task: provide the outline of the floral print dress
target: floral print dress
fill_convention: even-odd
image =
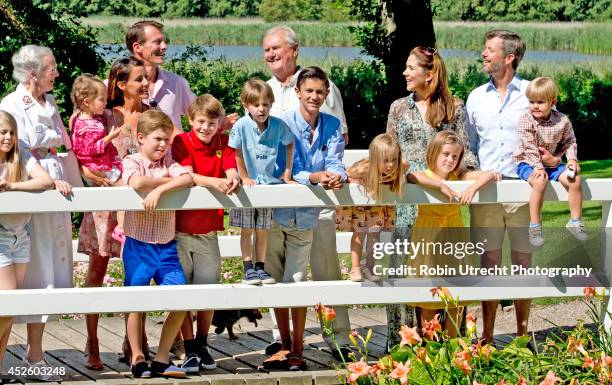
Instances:
[[[467,129],[467,115],[463,103],[457,100],[455,107],[454,120],[434,128],[421,115],[414,101],[414,93],[406,97],[398,99],[391,104],[387,122],[387,132],[396,137],[402,150],[403,159],[409,162],[409,171],[423,171],[427,170],[426,157],[426,150],[429,143],[438,132],[445,130],[454,130],[467,147],[468,142]],[[401,325],[416,325],[413,308],[409,306],[397,304],[387,305],[388,334],[389,338],[388,343],[389,348],[399,342],[398,333]],[[398,204],[396,208],[397,212],[396,227],[393,236],[393,241],[406,239],[411,240],[413,227],[418,213],[417,206],[408,204]],[[466,147],[463,161],[466,168],[477,169],[477,157]],[[390,267],[398,267],[406,263],[406,256],[402,255],[392,254],[389,263]]]

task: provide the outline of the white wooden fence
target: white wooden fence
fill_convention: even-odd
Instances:
[[[343,281],[309,282],[254,287],[240,284],[175,286],[153,287],[45,289],[0,291],[0,315],[54,314],[199,309],[218,309],[266,307],[310,306],[320,302],[329,305],[433,302],[429,287],[441,285],[439,280],[425,279],[429,284],[410,287],[387,281],[369,285]],[[386,192],[378,202],[373,202],[363,195],[358,185],[348,185],[337,191],[327,191],[317,186],[282,185],[278,186],[259,186],[240,190],[237,194],[229,196],[199,187],[167,193],[159,202],[159,209],[189,209],[251,207],[320,207],[340,205],[367,205],[377,203],[393,204],[402,203],[441,203],[441,196],[408,184],[402,197]],[[127,188],[76,188],[68,200],[56,191],[47,191],[38,193],[4,192],[0,195],[0,213],[120,210],[142,210],[142,199],[134,190]],[[475,287],[474,282],[458,279],[464,286],[452,288],[451,292],[467,302],[500,298],[515,299],[526,298],[582,296],[582,288],[557,283],[554,287],[546,278],[533,278],[528,286],[516,287],[510,277],[482,278]],[[583,200],[588,201],[601,201],[604,232],[602,250],[605,257],[605,271],[609,271],[612,264],[612,179],[590,179],[583,182]],[[503,181],[488,186],[475,196],[474,202],[527,202],[530,191],[529,185],[522,181]],[[567,201],[567,193],[559,183],[553,182],[545,194],[546,201]],[[348,152],[346,163],[350,164],[354,159],[363,157],[364,151]],[[449,182],[452,188],[460,193],[470,182]],[[491,279],[501,285],[493,288],[487,285]]]

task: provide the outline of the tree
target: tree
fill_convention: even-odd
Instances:
[[[60,76],[56,82],[54,93],[62,110],[72,111],[69,94],[73,79],[79,74],[83,72],[97,73],[104,65],[103,59],[96,51],[97,43],[91,30],[82,26],[76,18],[54,16],[49,12],[34,6],[31,0],[12,1],[8,0],[0,0],[0,53],[0,97],[13,90],[16,83],[11,79],[12,70],[11,57],[22,45],[35,44],[49,47],[55,55]]]
[[[389,102],[406,95],[405,82],[402,73],[405,68],[405,63],[411,49],[419,45],[433,47],[435,46],[435,36],[433,26],[431,7],[429,0],[351,0],[350,5],[352,14],[366,23],[353,28],[360,46],[370,55],[375,57],[383,62],[385,69]]]

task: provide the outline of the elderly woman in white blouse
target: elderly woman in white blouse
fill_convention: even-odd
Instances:
[[[73,172],[78,176],[78,169],[68,170],[66,165],[77,165],[74,163],[63,161],[57,156],[57,148],[62,145],[70,152],[71,144],[62,122],[53,96],[47,93],[54,88],[54,80],[59,76],[54,56],[49,48],[32,45],[28,45],[21,48],[12,58],[13,76],[19,83],[15,91],[7,95],[0,103],[0,109],[9,112],[17,122],[20,148],[29,150],[55,182],[56,189],[66,196],[71,192],[71,185],[66,181],[68,174]],[[72,254],[71,221],[70,213],[37,213],[33,215],[30,223],[31,245],[31,262],[22,288],[61,288],[72,287]],[[28,341],[25,364],[39,367],[47,365],[44,360],[42,345],[43,329],[48,316],[28,316],[19,318],[15,321],[27,322]],[[40,378],[47,381],[52,378]]]

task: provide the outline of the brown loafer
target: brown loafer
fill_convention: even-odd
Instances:
[[[290,351],[286,350],[281,350],[276,353],[269,358],[264,361],[263,364],[264,369],[273,369],[288,370],[287,358],[288,354],[289,356]]]

